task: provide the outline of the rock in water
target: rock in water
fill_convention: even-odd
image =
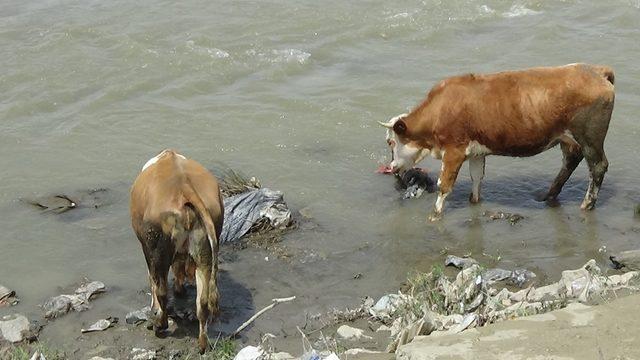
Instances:
[[[16,343],[24,340],[30,328],[30,323],[28,319],[24,316],[20,314],[16,314],[14,315],[8,315],[3,317],[0,321],[0,336],[9,342]]]

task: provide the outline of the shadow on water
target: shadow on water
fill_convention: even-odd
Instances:
[[[242,284],[234,279],[226,270],[218,270],[218,291],[220,295],[219,313],[212,321],[209,326],[208,331],[208,335],[211,340],[221,337],[230,336],[235,330],[252,316],[255,311],[255,308],[251,291]],[[195,315],[196,307],[196,290],[195,286],[186,286],[186,296],[182,298],[177,298],[173,299],[173,308],[170,316],[176,320],[178,326],[174,332],[167,336],[177,338],[190,338],[197,339],[199,332],[199,327],[197,319]],[[190,314],[187,316],[178,316],[175,314]]]

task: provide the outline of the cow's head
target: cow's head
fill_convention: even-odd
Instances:
[[[387,129],[386,140],[392,152],[392,159],[390,165],[392,173],[399,173],[407,170],[413,167],[416,163],[420,161],[429,153],[429,149],[425,149],[410,139],[409,132],[405,120],[409,115],[405,113],[394,117],[386,123],[377,122]]]

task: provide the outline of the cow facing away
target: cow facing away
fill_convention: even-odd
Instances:
[[[216,178],[197,162],[189,159],[171,150],[165,150],[146,163],[131,188],[130,208],[133,228],[140,242],[147,264],[152,295],[151,309],[155,314],[153,322],[156,335],[160,335],[168,326],[167,308],[168,296],[168,274],[170,266],[174,274],[174,293],[178,296],[184,294],[184,281],[195,279],[197,294],[196,304],[199,323],[199,335],[198,342],[200,353],[204,353],[208,344],[206,332],[209,316],[215,316],[218,311],[218,302],[217,279],[219,238],[223,223],[223,203]]]
[[[562,167],[544,198],[548,200],[555,199],[578,164],[585,158],[589,166],[590,180],[581,208],[588,211],[594,207],[608,164],[603,147],[614,105],[614,74],[610,67],[584,64],[570,64],[557,67],[543,67],[489,74],[471,74],[445,79],[432,88],[423,102],[409,113],[400,115],[380,124],[388,129],[386,139],[392,151],[392,160],[390,166],[395,173],[406,171],[428,155],[443,160],[438,182],[439,190],[433,212],[428,218],[433,221],[441,217],[445,199],[451,192],[463,161],[468,160],[472,182],[471,203],[480,201],[480,186],[484,173],[486,154],[522,157],[535,155],[559,144],[563,154]]]

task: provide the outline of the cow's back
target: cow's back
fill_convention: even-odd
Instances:
[[[184,198],[185,186],[193,190],[202,201],[209,212],[216,228],[219,237],[222,226],[223,211],[218,182],[210,172],[194,160],[187,159],[171,150],[165,150],[154,159],[151,164],[145,167],[135,180],[131,190],[131,213],[134,230],[139,233],[144,222],[151,223],[160,222],[162,214],[171,213],[181,213],[187,200]]]
[[[532,155],[541,151],[548,145],[549,139],[559,136],[570,127],[570,122],[579,111],[599,100],[612,101],[614,95],[611,72],[611,81],[607,75],[608,68],[581,64],[573,64],[559,67],[547,67],[482,75],[472,74],[446,79],[435,87],[430,93],[427,100],[429,104],[427,116],[433,117],[432,129],[422,129],[436,135],[436,145],[457,143],[464,144],[474,140],[488,147],[496,154],[523,155]]]

